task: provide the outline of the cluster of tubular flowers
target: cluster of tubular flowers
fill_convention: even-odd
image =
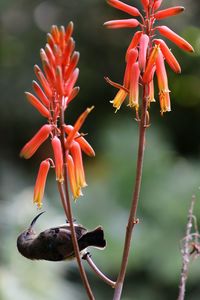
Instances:
[[[40,165],[34,189],[34,203],[41,207],[48,172],[51,166],[55,171],[57,182],[63,183],[64,179],[64,162],[67,162],[67,171],[70,183],[71,191],[75,200],[82,194],[82,188],[86,186],[86,182],[85,177],[82,158],[82,150],[89,156],[94,156],[95,152],[83,136],[79,131],[85,120],[92,108],[86,109],[78,119],[74,126],[65,124],[63,119],[64,113],[70,103],[79,92],[79,87],[75,86],[79,73],[77,66],[79,58],[79,53],[74,51],[75,43],[72,37],[73,28],[73,24],[71,21],[66,28],[62,27],[52,26],[51,32],[47,34],[47,42],[45,49],[41,49],[40,52],[43,70],[37,65],[34,66],[35,74],[40,84],[35,81],[32,84],[35,95],[28,92],[25,93],[27,99],[38,111],[41,115],[47,119],[47,123],[41,127],[37,133],[27,142],[20,152],[20,156],[29,159],[48,138],[50,139],[54,157],[45,159]]]
[[[154,96],[154,74],[156,74],[158,84],[160,105],[162,114],[171,110],[167,73],[166,74],[165,61],[173,71],[177,73],[182,72],[178,62],[167,45],[164,40],[156,38],[156,33],[158,33],[171,41],[183,50],[190,52],[194,51],[192,46],[185,40],[169,28],[163,25],[159,26],[155,23],[160,20],[176,15],[184,11],[184,7],[180,6],[171,7],[163,10],[159,10],[163,0],[141,0],[143,8],[144,14],[140,12],[137,8],[126,4],[118,0],[107,0],[108,4],[113,7],[127,13],[133,17],[126,19],[109,21],[104,23],[105,26],[110,29],[123,28],[134,28],[139,27],[139,29],[134,35],[126,52],[125,61],[126,59],[126,66],[124,74],[123,84],[116,83],[107,78],[106,79],[109,83],[118,89],[118,91],[112,102],[117,111],[128,96],[129,98],[128,106],[133,107],[138,113],[139,105],[139,86],[148,85],[148,103],[155,101]]]

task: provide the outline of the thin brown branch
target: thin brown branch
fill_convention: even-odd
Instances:
[[[67,218],[67,220],[69,219],[69,215],[68,208],[66,204],[65,194],[63,188],[63,184],[59,182],[57,182],[58,188],[58,192],[59,190],[61,200],[65,214]]]
[[[137,160],[136,177],[135,182],[132,202],[129,215],[128,224],[127,224],[125,240],[123,254],[120,271],[118,277],[115,289],[113,300],[117,300],[121,299],[121,296],[127,267],[132,235],[134,225],[139,222],[136,216],[139,197],[141,185],[142,176],[143,164],[145,145],[145,135],[147,127],[146,120],[147,113],[148,97],[148,85],[144,85],[143,90],[143,96],[142,115],[140,123],[139,132],[139,136],[138,153]]]
[[[191,232],[193,225],[193,211],[196,198],[193,195],[188,213],[188,220],[186,228],[185,237],[183,241],[181,250],[182,258],[182,266],[180,278],[179,289],[179,294],[177,299],[180,300],[184,300],[185,297],[186,283],[188,275],[188,272],[190,260],[190,248],[191,236]]]
[[[66,204],[67,210],[64,212],[68,211],[67,212],[66,216],[70,225],[70,227],[75,256],[78,264],[79,270],[80,275],[84,286],[87,293],[88,297],[90,300],[94,300],[95,298],[94,297],[89,283],[81,260],[78,243],[74,227],[72,210],[71,205],[69,194],[68,185],[67,164],[67,158],[66,156],[64,144],[65,134],[63,129],[64,125],[64,109],[62,109],[61,114],[61,118],[60,122],[61,126],[61,141],[63,150],[64,170],[64,177],[65,197]]]
[[[99,269],[93,261],[89,253],[86,253],[86,255],[84,255],[83,259],[85,259],[88,263],[89,265],[98,277],[113,288],[115,287],[116,284],[117,283],[111,280],[104,274]]]

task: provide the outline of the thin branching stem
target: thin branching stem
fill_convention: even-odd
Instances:
[[[69,215],[68,208],[66,204],[65,194],[63,188],[63,184],[59,182],[57,182],[58,188],[58,192],[59,190],[61,200],[65,214],[67,218],[67,220],[69,219]]]
[[[193,213],[195,201],[195,196],[193,196],[191,202],[190,207],[188,213],[188,221],[186,227],[185,237],[183,242],[182,245],[181,254],[182,252],[182,265],[180,278],[179,287],[179,294],[177,299],[180,300],[184,300],[185,297],[186,283],[188,275],[188,272],[190,260],[190,246],[191,236],[191,232],[193,225]]]
[[[69,194],[68,185],[67,164],[67,157],[64,145],[65,139],[65,134],[63,129],[64,125],[64,109],[62,109],[61,112],[60,127],[61,125],[61,140],[63,152],[64,168],[64,177],[65,197],[65,201],[67,209],[65,212],[67,211],[67,215],[66,216],[70,225],[70,227],[75,256],[77,260],[78,265],[81,278],[86,291],[89,299],[94,300],[95,299],[91,289],[81,260],[78,243],[74,227],[72,210],[71,205]]]
[[[126,229],[126,233],[123,253],[120,271],[118,276],[114,295],[113,300],[120,300],[124,282],[128,261],[129,254],[130,250],[132,234],[134,225],[138,223],[138,219],[136,217],[138,203],[141,185],[142,176],[143,164],[145,145],[145,135],[147,126],[146,121],[147,112],[148,98],[148,84],[143,86],[143,98],[142,111],[142,115],[141,119],[139,123],[139,136],[138,153],[137,160],[136,175],[134,187],[132,203],[131,206],[127,225]]]
[[[111,280],[104,274],[102,272],[96,265],[92,259],[89,253],[86,253],[86,254],[83,259],[85,259],[88,263],[91,268],[99,278],[109,285],[113,288],[115,287],[116,284],[117,283]]]

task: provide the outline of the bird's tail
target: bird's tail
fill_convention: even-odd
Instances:
[[[102,227],[100,226],[98,227],[92,231],[90,231],[85,234],[80,238],[78,242],[79,242],[79,246],[81,249],[79,250],[81,250],[90,246],[96,247],[101,249],[105,248],[106,244],[106,242],[104,238],[104,232]]]

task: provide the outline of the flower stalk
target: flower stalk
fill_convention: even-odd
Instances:
[[[126,272],[130,250],[131,244],[132,234],[134,227],[139,221],[136,216],[141,186],[144,155],[145,145],[145,134],[148,127],[147,120],[146,120],[148,104],[148,97],[149,93],[148,88],[148,84],[145,84],[143,88],[144,97],[143,98],[142,115],[141,120],[139,123],[139,139],[137,159],[136,175],[132,201],[126,231],[123,254],[122,259],[120,270],[117,280],[113,300],[117,300],[121,299],[122,290]]]
[[[47,36],[47,43],[44,49],[40,49],[40,56],[42,63],[42,69],[36,65],[34,67],[35,74],[40,84],[33,80],[33,89],[36,95],[26,92],[27,99],[47,121],[34,136],[21,150],[20,155],[27,159],[33,156],[38,149],[49,138],[52,149],[52,159],[50,156],[41,162],[34,190],[34,201],[39,209],[41,207],[44,194],[47,175],[51,167],[55,172],[55,176],[62,205],[67,219],[70,225],[71,235],[75,256],[77,261],[81,278],[89,299],[93,300],[94,297],[83,266],[80,253],[75,230],[68,186],[70,183],[72,196],[76,200],[82,193],[82,188],[86,187],[86,182],[83,162],[82,157],[82,150],[91,157],[96,154],[85,138],[81,137],[78,131],[80,130],[92,108],[88,108],[78,119],[74,126],[65,124],[64,114],[69,104],[79,92],[79,87],[75,86],[79,73],[77,66],[79,58],[79,53],[74,50],[75,43],[71,37],[73,30],[73,23],[70,22],[66,28],[53,25],[50,32]],[[74,172],[68,172],[70,165],[69,160],[74,167]],[[65,130],[67,126],[73,130]]]
[[[126,28],[137,28],[129,45],[125,56],[126,66],[122,85],[111,80],[106,77],[106,81],[118,90],[114,98],[111,102],[117,112],[128,97],[128,106],[135,111],[137,121],[139,125],[139,138],[137,159],[136,174],[133,191],[133,195],[131,203],[127,225],[121,265],[116,284],[113,300],[120,300],[121,296],[129,257],[132,235],[135,224],[139,222],[137,218],[137,210],[141,186],[145,145],[145,138],[146,130],[149,126],[149,110],[151,102],[155,102],[154,88],[156,76],[159,90],[158,94],[161,114],[171,111],[170,92],[168,85],[168,79],[165,64],[166,61],[175,73],[181,73],[181,68],[178,62],[167,45],[163,40],[156,37],[157,33],[171,41],[180,48],[188,52],[194,52],[193,47],[184,39],[166,26],[157,26],[156,22],[166,18],[174,16],[184,11],[182,6],[171,7],[164,10],[158,10],[164,0],[140,0],[144,10],[141,14],[134,6],[131,11],[131,5],[125,5],[122,1],[114,0],[109,0],[108,4],[117,9],[127,13],[133,17],[138,17],[128,19],[107,21],[103,24],[109,29]]]

